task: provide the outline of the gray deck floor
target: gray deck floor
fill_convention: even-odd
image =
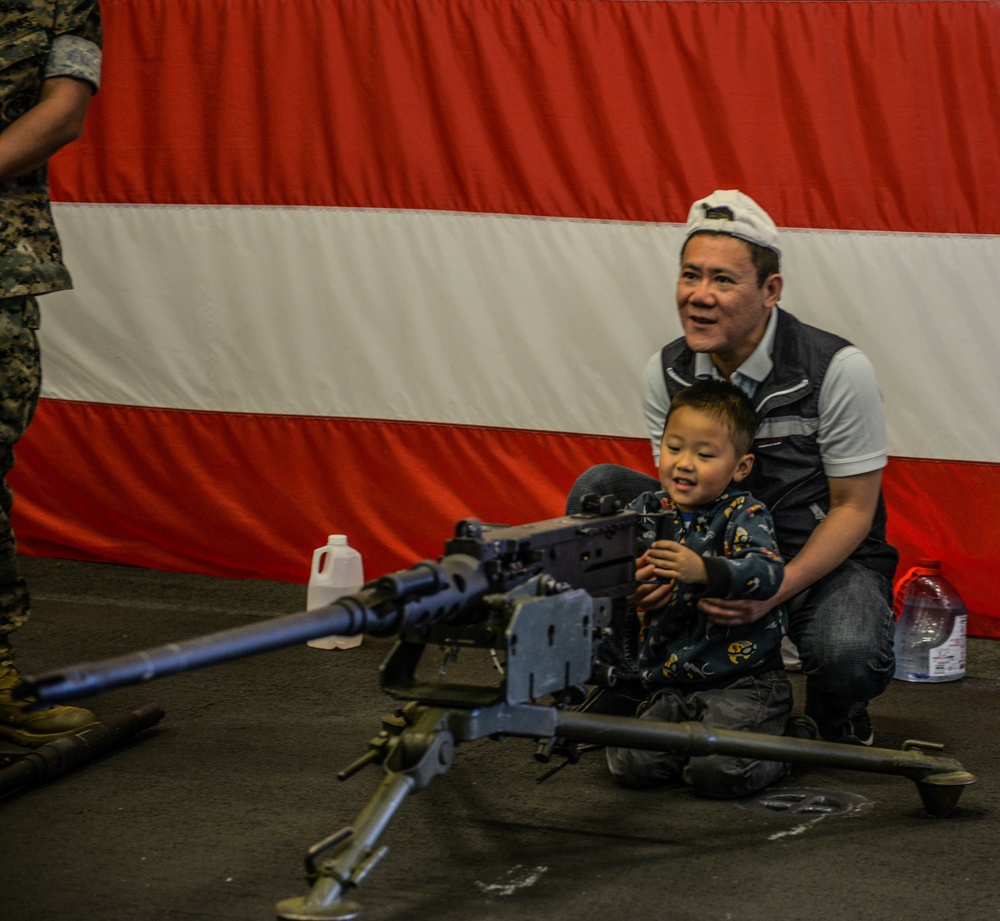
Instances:
[[[390,853],[354,894],[370,921],[654,918],[675,921],[822,921],[931,918],[941,921],[1000,919],[996,890],[1000,792],[1000,642],[972,640],[967,678],[939,686],[896,683],[872,707],[879,747],[897,748],[909,737],[936,741],[978,778],[947,819],[926,815],[913,782],[901,777],[816,766],[799,767],[780,787],[858,806],[848,814],[775,813],[747,803],[700,800],[682,788],[645,792],[621,790],[609,779],[600,752],[588,754],[544,783],[529,740],[479,741],[460,746],[452,769],[406,802],[383,836]],[[165,710],[163,721],[114,753],[0,802],[5,845],[0,916],[5,921],[247,921],[274,918],[276,902],[308,892],[302,863],[307,847],[351,822],[379,782],[380,768],[369,768],[342,784],[334,774],[364,752],[394,703],[378,687],[378,668],[390,641],[368,638],[357,650],[323,651],[299,646],[99,695],[88,703],[103,717],[155,702]],[[22,670],[28,673],[111,656],[299,610],[304,600],[304,586],[223,580],[65,561],[24,560],[35,601],[34,621],[18,636]]]

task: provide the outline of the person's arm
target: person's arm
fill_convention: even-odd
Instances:
[[[4,182],[26,174],[40,167],[57,151],[80,136],[94,89],[89,82],[71,77],[54,77],[44,81],[38,103],[0,133],[0,181]]]
[[[830,497],[827,515],[817,526],[801,549],[786,566],[784,583],[775,598],[767,602],[701,602],[700,606],[714,620],[721,623],[747,623],[760,617],[771,607],[796,595],[832,571],[851,555],[869,533],[878,505],[882,473],[887,460],[886,428],[881,393],[873,367],[865,354],[851,345],[838,352],[831,363],[820,392],[818,441]]]
[[[730,502],[723,516],[719,514],[708,528],[719,531],[717,539],[719,554],[709,553],[704,556],[677,540],[656,540],[637,561],[637,578],[646,582],[637,586],[636,599],[641,599],[643,608],[651,610],[669,597],[669,593],[662,588],[663,584],[685,583],[704,587],[705,596],[722,599],[763,600],[773,597],[782,584],[784,565],[775,542],[773,521],[765,506],[749,497],[742,497]]]
[[[667,390],[662,365],[661,356],[658,351],[648,360],[644,370],[642,387],[643,395],[642,401],[644,418],[646,422],[651,444],[654,466],[658,463],[660,452],[660,443],[666,417],[671,400]]]
[[[867,536],[872,526],[878,503],[882,473],[882,469],[855,476],[829,479],[831,503],[829,513],[816,528],[799,553],[786,565],[785,578],[778,597],[780,601],[787,600],[825,576],[846,560]]]
[[[878,503],[882,473],[881,469],[850,477],[828,478],[830,493],[830,510],[812,533],[800,552],[786,565],[783,582],[776,595],[764,602],[728,601],[717,599],[701,599],[699,606],[713,622],[729,625],[748,623],[757,620],[778,604],[788,600],[832,571],[849,557],[870,531]]]

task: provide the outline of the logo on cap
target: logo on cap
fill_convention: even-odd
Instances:
[[[703,203],[703,207],[705,212],[705,219],[716,220],[723,220],[734,221],[734,216],[732,211],[729,207],[720,206],[712,207],[707,204]]]

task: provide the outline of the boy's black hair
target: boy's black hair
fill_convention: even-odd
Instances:
[[[687,406],[706,413],[727,426],[738,457],[750,453],[758,423],[757,413],[751,400],[741,389],[730,383],[722,380],[706,379],[682,389],[672,399],[665,422],[664,429],[675,409]]]

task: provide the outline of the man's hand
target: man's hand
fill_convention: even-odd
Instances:
[[[722,626],[733,626],[751,623],[761,618],[778,604],[774,598],[763,601],[735,600],[728,600],[703,598],[698,601],[698,609],[707,615],[709,621]]]

